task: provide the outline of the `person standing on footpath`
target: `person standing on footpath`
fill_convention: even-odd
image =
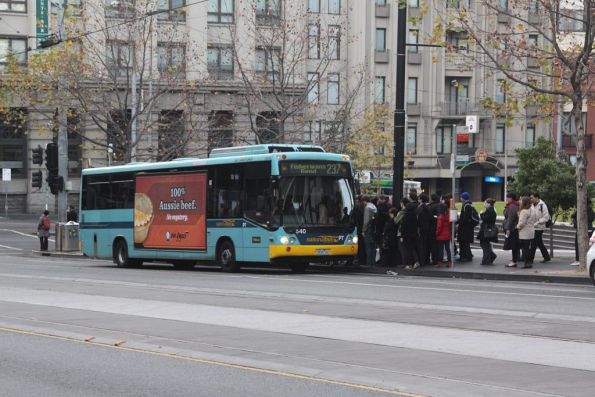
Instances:
[[[40,241],[40,251],[48,251],[48,241],[50,234],[51,224],[49,216],[49,211],[45,210],[42,215],[39,219],[37,229],[38,236]]]
[[[522,197],[521,202],[520,210],[518,218],[517,228],[519,232],[519,241],[522,252],[522,259],[524,263],[523,268],[532,268],[533,261],[532,252],[532,246],[535,235],[534,225],[536,221],[536,216],[529,197]]]
[[[363,231],[363,235],[365,243],[366,257],[366,266],[374,266],[376,261],[376,250],[375,219],[377,215],[377,209],[368,196],[364,196],[363,202],[364,204]]]
[[[411,200],[405,205],[401,222],[401,248],[403,259],[403,264],[407,270],[416,269],[420,266],[420,264],[417,252],[417,241],[419,240],[418,221],[416,213],[417,207],[417,198],[416,194],[410,194]]]
[[[468,262],[472,261],[473,257],[470,246],[474,239],[474,229],[476,224],[473,219],[473,214],[474,210],[468,194],[466,191],[461,194],[461,199],[463,203],[457,229],[457,239],[459,243],[460,257],[460,262]]]
[[[431,232],[430,248],[431,256],[431,264],[436,265],[443,260],[442,249],[441,244],[437,242],[436,238],[437,226],[437,220],[441,210],[441,206],[440,197],[436,194],[432,194],[430,197],[431,201],[429,206],[430,212],[431,217],[432,215]]]
[[[480,230],[477,236],[481,246],[483,253],[481,265],[492,265],[497,257],[492,248],[491,242],[498,243],[497,228],[495,224],[497,216],[494,206],[495,200],[489,198],[484,202],[485,210],[480,214],[481,222]]]
[[[377,246],[381,248],[380,253],[379,263],[386,265],[384,262],[384,256],[385,252],[382,248],[383,244],[383,238],[385,226],[389,219],[389,206],[387,203],[387,198],[384,196],[379,196],[378,200],[377,209],[377,214],[375,223],[376,229],[376,242]]]
[[[69,208],[66,213],[66,221],[69,222],[78,222],[78,214],[76,210],[73,205],[70,205]]]
[[[435,240],[437,246],[434,266],[439,267],[443,266],[450,267],[452,266],[452,258],[450,246],[451,234],[451,225],[448,212],[448,207],[444,204],[441,203],[437,218]],[[444,263],[444,250],[447,254],[447,261]]]
[[[535,230],[535,236],[532,248],[531,256],[534,258],[537,248],[539,248],[543,258],[541,263],[545,263],[551,260],[549,253],[543,242],[543,234],[546,228],[551,219],[547,205],[540,197],[539,193],[535,192],[530,196],[537,218],[537,220],[534,226]]]
[[[428,195],[422,193],[419,197],[419,204],[416,210],[416,213],[418,225],[418,231],[419,237],[417,241],[417,250],[418,260],[421,266],[428,266],[430,262],[431,242],[433,233],[432,226],[433,219],[428,205],[429,199]]]
[[[511,250],[512,254],[512,260],[505,267],[516,267],[516,263],[518,262],[520,254],[517,224],[518,224],[518,204],[516,195],[511,192],[507,194],[507,202],[504,211],[504,216],[503,229],[505,234],[506,240],[504,244],[504,250]]]
[[[358,262],[358,266],[364,265],[366,260],[365,247],[365,243],[363,235],[363,222],[364,216],[362,195],[358,195],[356,198],[356,202],[355,207],[353,211],[353,220],[357,230],[358,242],[358,253],[357,258]]]
[[[395,222],[395,218],[398,212],[396,208],[391,207],[388,211],[389,218],[385,225],[383,232],[382,250],[383,264],[386,267],[395,267],[400,265],[401,261],[399,257],[400,255],[398,248],[398,238],[399,240],[397,225]]]

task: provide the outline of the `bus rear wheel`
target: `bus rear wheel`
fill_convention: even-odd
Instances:
[[[128,248],[125,239],[118,239],[115,245],[114,252],[114,261],[117,267],[123,268],[130,267],[140,267],[142,264],[142,259],[129,258],[128,253]]]
[[[217,263],[223,271],[228,272],[237,272],[240,268],[236,260],[234,246],[232,242],[228,240],[224,240],[219,246],[217,250]]]

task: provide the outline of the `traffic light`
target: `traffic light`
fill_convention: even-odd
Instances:
[[[50,174],[54,175],[58,175],[58,148],[56,143],[51,142],[47,144],[45,151],[45,155],[46,167],[50,173]]]
[[[64,190],[64,180],[62,176],[52,175],[48,175],[47,181],[50,188],[50,190],[51,194],[55,195]]]
[[[32,187],[35,188],[41,188],[42,186],[42,179],[43,177],[42,172],[43,171],[40,170],[32,172]]]
[[[43,150],[41,146],[37,146],[39,147],[32,149],[32,160],[33,164],[42,165],[43,163]]]

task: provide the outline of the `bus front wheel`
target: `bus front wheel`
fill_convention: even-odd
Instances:
[[[240,268],[236,260],[235,254],[235,250],[232,242],[228,240],[224,240],[219,246],[217,252],[217,263],[223,271],[228,272],[237,272]]]
[[[135,259],[129,258],[128,253],[128,248],[125,239],[118,239],[115,245],[114,254],[114,261],[117,266],[121,268],[130,267],[137,267],[142,265],[142,259]]]

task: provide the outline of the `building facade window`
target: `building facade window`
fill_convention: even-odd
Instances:
[[[447,31],[447,45],[451,51],[467,53],[469,50],[468,37],[468,33],[464,31]]]
[[[437,154],[447,154],[451,153],[452,141],[452,126],[438,126],[436,130],[436,150]]]
[[[234,0],[209,0],[208,5],[208,23],[224,23],[226,24],[234,22]]]
[[[278,81],[280,77],[280,49],[274,49],[256,48],[256,70],[257,74],[261,75],[266,79],[270,81]]]
[[[0,0],[0,12],[5,11],[24,13],[28,12],[27,11],[27,2],[22,0]]]
[[[157,0],[156,2],[157,10],[164,11],[157,14],[157,19],[165,21],[175,21],[180,22],[185,21],[186,17],[185,4],[185,0]]]
[[[7,64],[13,60],[20,64],[27,64],[27,38],[9,37],[0,37],[0,65]]]
[[[104,0],[104,11],[105,17],[110,18],[133,18],[135,15],[135,5],[133,1],[122,1]]]
[[[585,31],[585,17],[583,9],[579,8],[580,9],[560,9],[559,15],[558,28],[559,31],[578,32]]]
[[[327,103],[330,104],[335,105],[339,104],[339,90],[340,78],[339,74],[329,73],[327,80]]]
[[[185,78],[185,47],[183,44],[175,43],[158,43],[157,48],[157,66],[161,76],[172,79],[181,79]]]
[[[498,154],[503,154],[505,151],[505,125],[503,124],[498,124],[496,127],[496,135],[495,148],[495,152]]]
[[[308,59],[319,59],[320,55],[320,33],[319,26],[315,24],[309,24],[308,27]]]
[[[339,60],[340,58],[341,28],[337,25],[329,25],[328,30],[328,58],[332,60]]]
[[[417,92],[418,78],[416,77],[410,77],[409,79],[408,77],[407,88],[407,103],[410,104],[416,104],[418,103]]]
[[[407,49],[409,53],[416,53],[418,52],[418,48],[419,47],[410,45],[411,44],[418,44],[419,42],[419,30],[417,29],[409,29],[408,33],[407,44],[408,44]]]
[[[375,79],[375,95],[374,102],[377,104],[384,104],[385,102],[385,77],[383,76],[376,76]]]
[[[214,111],[209,115],[208,122],[208,139],[207,137],[208,152],[215,148],[233,146],[234,130],[234,116],[232,112],[228,111]]]
[[[184,124],[184,114],[182,110],[162,110],[159,115],[158,122],[158,161],[166,161],[185,156],[184,155],[184,151],[186,144],[186,138]]]
[[[308,12],[311,13],[320,13],[320,0],[308,0]]]
[[[535,136],[536,128],[534,124],[529,124],[526,126],[525,145],[527,147],[533,147],[535,143]]]
[[[538,35],[537,35],[532,34],[528,36],[528,45],[530,49],[536,49],[538,46]]]
[[[275,25],[279,24],[281,15],[281,0],[256,0],[256,23],[259,25]]]
[[[408,123],[407,130],[406,151],[406,153],[411,154],[416,154],[416,148],[417,128],[417,124],[415,123]]]
[[[109,112],[109,118],[106,125],[107,143],[112,145],[113,149],[112,158],[114,162],[124,162],[129,161],[129,157],[131,142],[130,137],[131,115],[131,109],[119,109]]]
[[[210,80],[232,80],[234,77],[234,64],[233,49],[229,47],[211,47],[207,49],[207,66]]]
[[[506,89],[505,80],[501,79],[497,79],[496,90],[496,102],[499,104],[504,104],[506,101]]]
[[[262,112],[257,115],[256,119],[256,123],[258,134],[259,141],[263,144],[270,143],[280,143],[282,136],[281,137],[282,129],[282,123],[277,112]]]
[[[129,76],[132,70],[132,58],[133,54],[130,46],[128,43],[116,41],[108,41],[106,47],[106,63],[108,70],[108,72],[112,78],[123,77]]]
[[[319,73],[308,73],[308,81],[309,85],[308,94],[308,103],[311,104],[317,104],[319,101]]]
[[[341,10],[341,0],[328,0],[328,13],[333,14],[340,14]]]
[[[469,9],[470,0],[447,0],[447,6],[448,8],[461,9]]]
[[[508,0],[498,0],[498,9],[501,11],[506,12],[508,9]]]
[[[6,112],[0,113],[0,168],[12,168],[12,178],[25,178],[27,171],[27,159],[26,140],[28,127],[27,126],[27,110],[23,108],[9,108]]]
[[[310,121],[306,123],[304,130],[304,143],[312,143],[321,141],[321,121]]]
[[[387,1],[385,0],[376,0],[376,5],[381,6],[385,6],[387,5]]]
[[[419,8],[419,0],[408,0],[408,6],[411,8]]]
[[[384,28],[377,28],[376,31],[376,48],[375,46],[376,51],[381,52],[385,52],[386,50],[386,29]]]

